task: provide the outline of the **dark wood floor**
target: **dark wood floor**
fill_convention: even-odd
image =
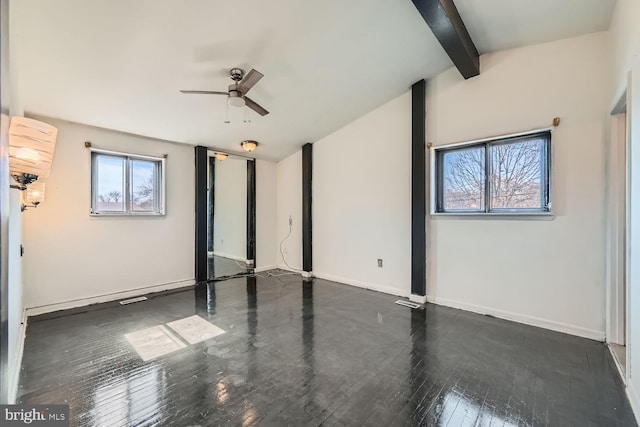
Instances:
[[[575,426],[636,426],[634,418],[609,353],[601,343],[448,308],[431,305],[420,311],[394,305],[392,296],[320,280],[305,284],[298,276],[237,278],[155,298],[125,307],[109,303],[96,310],[60,316],[49,315],[29,320],[18,400],[25,403],[70,403],[73,426],[161,425],[165,426],[254,425],[280,426],[327,425],[527,426],[532,425]],[[143,362],[123,335],[196,314],[227,332],[217,337],[182,349],[149,362]]]

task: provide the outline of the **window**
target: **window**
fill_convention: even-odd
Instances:
[[[164,159],[94,150],[91,153],[92,177],[92,201],[91,214],[96,215],[163,215],[165,207],[164,198]]]
[[[550,152],[551,130],[539,132],[435,149],[435,200],[434,213],[455,213],[459,214],[472,213],[550,213]]]

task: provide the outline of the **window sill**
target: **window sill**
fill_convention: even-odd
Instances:
[[[90,217],[163,217],[167,215],[164,213],[90,213]]]
[[[433,219],[473,219],[475,220],[484,218],[489,219],[503,219],[507,220],[511,219],[526,220],[552,220],[556,217],[554,212],[492,212],[488,213],[474,212],[463,213],[459,212],[455,212],[437,213],[431,212],[430,215]]]

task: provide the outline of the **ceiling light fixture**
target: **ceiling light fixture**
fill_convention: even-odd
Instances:
[[[215,158],[220,161],[226,160],[228,158],[228,154],[224,153],[215,153]]]
[[[241,146],[245,151],[250,152],[254,151],[258,145],[258,142],[251,140],[247,140],[242,142],[241,141]]]

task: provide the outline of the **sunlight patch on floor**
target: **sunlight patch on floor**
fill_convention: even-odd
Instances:
[[[210,323],[198,315],[194,315],[185,318],[170,322],[165,325],[160,325],[131,333],[125,334],[125,337],[144,362],[149,361],[195,344],[215,337],[225,333],[224,330]]]
[[[167,325],[181,337],[190,344],[195,344],[209,339],[225,333],[225,331],[218,327],[210,323],[198,315],[195,315],[168,323]]]
[[[131,333],[125,335],[125,337],[133,347],[143,361],[148,361],[173,352],[186,347],[186,345],[176,337],[163,325],[153,327]]]

